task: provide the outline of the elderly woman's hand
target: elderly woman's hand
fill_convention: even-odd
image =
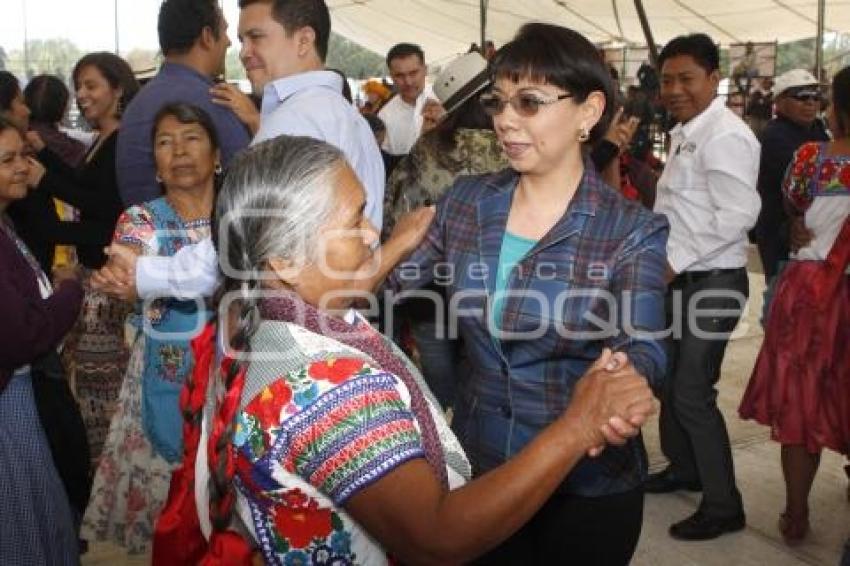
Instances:
[[[219,83],[210,88],[213,103],[230,108],[241,122],[246,125],[252,134],[256,134],[259,128],[260,122],[260,114],[251,98],[240,90],[237,86],[227,83]]]
[[[435,215],[436,207],[432,205],[418,208],[401,216],[397,221],[390,236],[390,241],[402,246],[405,252],[409,253],[418,247],[427,232]]]
[[[573,392],[572,401],[562,417],[573,421],[589,455],[594,456],[599,454],[606,443],[620,445],[638,433],[639,428],[654,411],[652,392],[645,378],[638,373],[623,353],[614,354],[606,348],[577,384]]]

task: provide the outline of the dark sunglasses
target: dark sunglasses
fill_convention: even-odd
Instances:
[[[486,113],[491,116],[495,116],[502,113],[508,104],[521,116],[526,117],[531,117],[537,114],[541,107],[559,102],[560,101],[572,97],[572,94],[562,94],[552,99],[545,99],[533,93],[521,92],[507,99],[493,93],[485,93],[479,99],[481,105]]]
[[[817,102],[821,100],[822,96],[820,92],[813,90],[803,90],[788,95],[793,99],[799,102]]]

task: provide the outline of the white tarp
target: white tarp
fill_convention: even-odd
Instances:
[[[480,43],[480,0],[328,0],[336,32],[379,53],[384,53],[395,43],[406,41],[422,45],[429,62],[440,63],[466,51],[472,42]],[[644,0],[644,5],[656,43],[660,44],[683,33],[705,32],[724,45],[749,41],[773,41],[784,42],[816,36],[817,0]],[[509,40],[521,24],[528,21],[545,21],[573,28],[597,43],[644,45],[645,41],[633,0],[488,0],[487,37],[498,46]],[[826,0],[825,32],[850,30],[850,0]]]

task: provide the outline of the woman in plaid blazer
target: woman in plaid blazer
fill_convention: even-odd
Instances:
[[[480,99],[490,114],[511,167],[497,174],[459,178],[437,206],[436,217],[420,247],[387,278],[386,293],[410,291],[434,282],[445,285],[452,325],[463,337],[472,371],[458,402],[452,425],[479,476],[508,460],[564,411],[574,386],[606,346],[622,353],[633,371],[658,387],[666,363],[662,343],[668,222],[606,186],[585,162],[584,148],[606,131],[613,92],[609,76],[593,45],[575,31],[551,25],[534,23],[523,26],[514,40],[503,47],[490,64],[494,88]],[[646,455],[639,437],[622,446],[592,452],[573,470],[543,508],[508,541],[481,560],[488,565],[571,560],[578,564],[627,564],[633,554],[641,529]]]

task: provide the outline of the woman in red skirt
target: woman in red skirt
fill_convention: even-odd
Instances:
[[[850,75],[849,66],[836,74],[832,87],[833,97],[829,118],[834,140],[827,143],[807,143],[798,149],[782,186],[788,210],[804,222],[812,239],[792,256],[792,260],[782,275],[768,317],[764,341],[739,410],[741,416],[771,427],[773,439],[782,444],[781,458],[786,487],[786,506],[778,525],[787,544],[799,542],[808,532],[808,495],[818,467],[822,449],[827,448],[846,455],[850,452],[850,277],[847,272],[850,261]]]

